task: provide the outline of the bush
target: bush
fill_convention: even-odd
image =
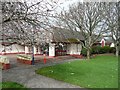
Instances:
[[[87,56],[87,49],[83,48],[82,47],[81,53],[83,56]]]
[[[104,46],[104,47],[99,46],[96,46],[92,47],[92,54],[98,54],[111,53],[115,53],[115,47]]]
[[[111,47],[110,49],[110,53],[114,53],[114,55],[116,51],[115,47]]]
[[[103,46],[105,47],[101,47],[99,54],[100,52],[100,54],[109,53],[110,51],[110,47],[108,46]]]
[[[87,49],[83,48],[81,51],[81,53],[83,56],[87,56]],[[92,50],[90,50],[90,56],[92,54]]]
[[[101,47],[99,46],[96,46],[92,47],[92,52],[90,53],[95,54],[99,54]]]
[[[99,46],[96,46],[92,47],[90,52],[92,53],[90,54],[98,54],[111,53],[115,53],[116,49],[115,51],[115,47],[104,46],[104,47]],[[81,53],[83,56],[87,56],[87,49],[83,48],[81,52]]]

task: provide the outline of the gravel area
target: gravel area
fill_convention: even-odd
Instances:
[[[69,57],[67,58],[62,57],[61,59],[50,59],[49,62],[48,62],[45,64],[42,63],[44,62],[37,63],[34,65],[27,65],[21,64],[17,62],[16,61],[16,56],[8,55],[9,60],[10,58],[11,69],[5,70],[2,71],[2,81],[12,81],[20,83],[24,85],[29,88],[81,88],[78,86],[73,85],[60,81],[58,81],[54,79],[50,78],[40,75],[36,74],[35,71],[36,70],[39,68],[48,66],[57,64],[67,62],[73,60],[74,60],[76,59],[71,57],[71,60]],[[39,58],[38,56],[37,58]]]

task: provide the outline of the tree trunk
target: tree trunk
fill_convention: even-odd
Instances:
[[[118,58],[119,54],[119,48],[116,44],[116,55]]]
[[[89,61],[90,57],[90,49],[88,49],[87,52],[87,58]]]

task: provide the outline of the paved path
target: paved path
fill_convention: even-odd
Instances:
[[[41,75],[36,74],[35,71],[36,70],[39,68],[47,66],[52,65],[59,63],[61,63],[70,61],[72,60],[57,60],[53,62],[50,63],[50,62],[46,64],[40,63],[35,64],[37,65],[24,65],[16,62],[15,57],[10,58],[11,61],[12,65],[11,69],[7,70],[3,70],[2,73],[2,77],[3,81],[12,81],[20,83],[25,85],[26,87],[31,88],[81,88],[78,86],[72,85],[64,82],[55,80]]]

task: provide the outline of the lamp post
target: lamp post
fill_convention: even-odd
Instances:
[[[32,28],[32,65],[34,65],[34,30]]]

